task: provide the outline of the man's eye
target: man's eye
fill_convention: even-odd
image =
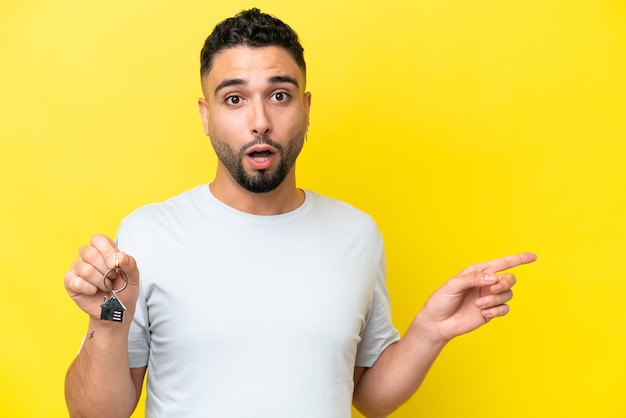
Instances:
[[[274,100],[278,102],[284,102],[288,100],[290,96],[289,95],[288,93],[284,92],[275,92],[273,96]]]
[[[242,100],[240,96],[230,96],[225,99],[226,104],[232,105],[236,105],[241,103]]]

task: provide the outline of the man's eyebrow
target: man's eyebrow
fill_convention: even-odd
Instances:
[[[299,85],[296,79],[290,76],[282,75],[277,75],[279,76],[274,76],[269,78],[270,83],[290,83],[297,87],[299,87]]]
[[[246,81],[242,79],[228,79],[223,81],[215,88],[214,95],[217,96],[218,92],[222,89],[226,88],[227,87],[239,85],[245,85]]]
[[[246,85],[248,83],[242,79],[228,79],[223,81],[215,88],[214,94],[216,97],[219,91],[227,87],[234,86]],[[294,78],[290,76],[284,75],[277,75],[269,78],[268,81],[273,84],[282,83],[288,83],[292,84],[296,87],[299,87],[298,81]]]

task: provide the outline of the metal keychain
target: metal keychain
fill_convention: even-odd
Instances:
[[[107,292],[111,292],[112,296],[108,298],[104,296],[104,302],[101,306],[101,314],[100,319],[118,322],[123,322],[125,307],[117,297],[117,293],[123,292],[129,283],[129,278],[126,272],[119,267],[119,260],[118,256],[119,252],[117,238],[115,244],[115,267],[109,270],[104,274],[103,279],[104,286]],[[124,277],[125,283],[121,288],[116,290],[111,288],[107,285],[107,279],[109,274],[114,272]]]

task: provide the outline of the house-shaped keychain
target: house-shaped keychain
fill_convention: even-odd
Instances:
[[[100,319],[118,322],[122,322],[126,308],[118,298],[113,293],[113,296],[107,299],[105,297],[105,302],[101,306],[101,314]]]

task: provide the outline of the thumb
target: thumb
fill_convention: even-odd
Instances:
[[[479,288],[493,284],[497,282],[498,278],[497,274],[475,271],[473,271],[468,273],[460,275],[448,281],[448,290],[452,293],[462,293],[473,288]]]
[[[139,282],[139,274],[136,261],[133,257],[121,251],[116,254],[110,255],[107,259],[106,263],[108,267],[112,269],[118,267],[125,272],[128,276],[129,280],[129,284],[137,285]]]

